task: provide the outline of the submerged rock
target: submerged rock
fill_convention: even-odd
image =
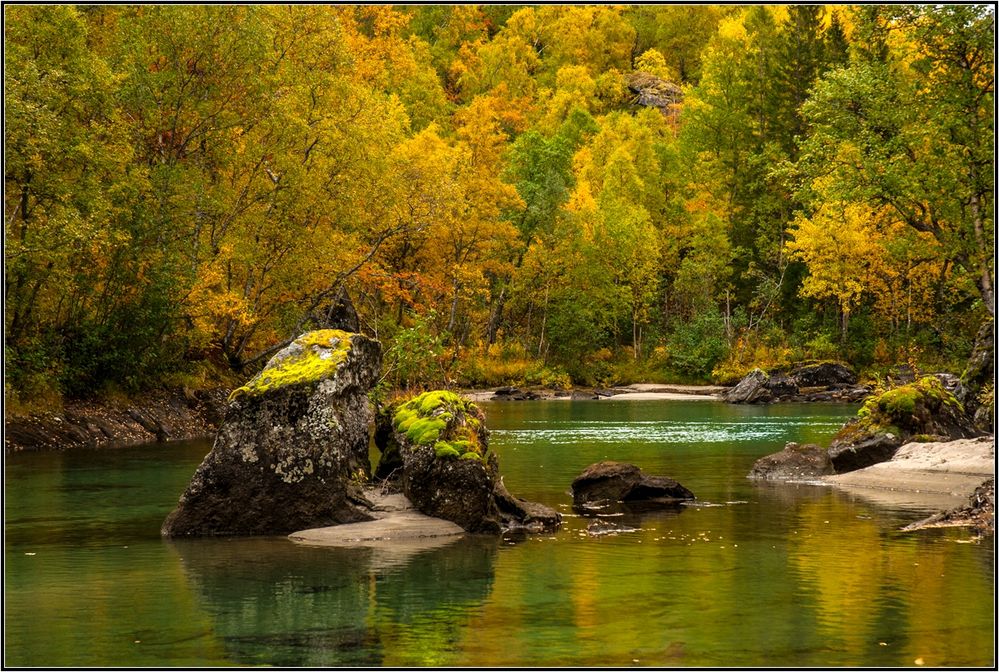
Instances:
[[[789,442],[782,451],[761,458],[755,462],[747,478],[758,480],[780,480],[784,481],[807,480],[835,473],[831,459],[827,451],[816,444],[808,444],[800,445],[794,442]]]
[[[668,477],[645,475],[637,465],[612,461],[603,461],[588,466],[572,483],[571,487],[574,507],[607,503],[612,504],[620,502],[626,505],[648,506],[663,505],[674,505],[684,501],[696,499],[694,494],[678,482]]]
[[[455,522],[468,532],[495,533],[514,528],[539,531],[555,529],[560,524],[561,515],[545,506],[512,497],[501,484],[497,457],[488,451],[488,433],[482,411],[473,403],[450,391],[434,391],[422,394],[390,410],[391,416],[391,433],[381,429],[376,436],[383,456],[375,473],[387,477],[397,473],[404,494],[421,513]]]
[[[372,414],[366,394],[379,374],[381,355],[380,343],[364,336],[332,329],[305,333],[271,359],[263,370],[244,386],[233,392],[213,447],[195,473],[178,505],[162,525],[163,536],[226,536],[287,534],[298,530],[367,519],[347,499],[355,481],[361,481],[371,471],[368,459],[368,432]]]

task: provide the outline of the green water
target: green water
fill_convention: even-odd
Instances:
[[[111,450],[7,456],[5,470],[4,663],[8,666],[421,666],[916,666],[994,666],[994,541],[972,545],[965,530],[932,530],[906,535],[896,529],[928,513],[914,506],[886,506],[818,486],[764,486],[744,479],[753,461],[790,440],[824,442],[856,407],[818,404],[744,407],[711,402],[555,401],[484,404],[507,487],[517,495],[545,502],[567,514],[563,531],[520,542],[470,537],[428,549],[327,549],[298,546],[282,538],[170,542],[159,539],[158,528],[210,446],[206,441]],[[594,520],[572,516],[567,486],[585,466],[601,459],[625,460],[679,480],[698,496],[698,504],[673,511],[603,518],[599,524],[633,531],[591,537],[587,530]]]

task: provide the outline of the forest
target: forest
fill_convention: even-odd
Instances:
[[[22,406],[57,404],[63,399],[135,393],[161,385],[195,388],[241,384],[295,335],[325,325],[332,307],[349,295],[364,331],[384,347],[384,388],[528,385],[559,387],[637,382],[733,382],[754,367],[770,368],[808,359],[842,359],[872,378],[899,366],[960,373],[981,325],[994,317],[994,7],[986,5],[701,5],[9,6],[4,7],[5,212],[5,398]]]

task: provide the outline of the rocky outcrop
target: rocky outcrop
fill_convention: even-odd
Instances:
[[[187,440],[211,435],[218,429],[225,406],[228,390],[159,390],[148,392],[126,402],[87,400],[70,400],[61,411],[5,417],[4,434],[5,452],[10,453],[22,451],[117,447],[160,441]]]
[[[509,386],[499,388],[495,391],[492,400],[497,401],[512,401],[535,400],[539,399],[540,395],[536,392],[531,390],[523,390],[516,387]]]
[[[925,376],[917,381],[887,391],[869,398],[858,412],[857,417],[849,421],[834,437],[828,450],[836,473],[843,473],[891,459],[898,447],[916,438],[923,440],[970,438],[978,434],[957,398],[947,390],[937,376]]]
[[[783,451],[758,459],[748,477],[759,480],[795,480],[850,472],[891,460],[901,446],[912,441],[942,441],[973,437],[979,434],[958,400],[945,386],[946,379],[938,375],[931,375],[909,384],[869,397],[855,417],[846,423],[834,437],[828,449],[824,451],[817,446],[789,444]]]
[[[379,343],[364,336],[332,329],[305,333],[273,357],[258,375],[231,394],[224,421],[213,447],[195,473],[179,504],[162,525],[163,536],[225,536],[286,534],[299,530],[366,519],[348,500],[354,483],[362,481],[370,470],[367,454],[371,412],[366,394],[377,378],[382,354]]]
[[[899,434],[889,431],[861,432],[847,440],[834,441],[827,452],[835,473],[844,473],[864,468],[871,465],[890,460],[904,441]]]
[[[475,404],[450,391],[435,391],[422,394],[394,407],[383,415],[391,415],[391,432],[381,430],[375,435],[383,454],[376,473],[387,477],[396,474],[404,494],[421,513],[456,523],[469,532],[494,534],[515,528],[536,531],[555,529],[560,522],[560,515],[549,508],[512,497],[501,484],[497,456],[488,452],[488,435],[483,414]]]
[[[755,369],[745,376],[737,385],[721,395],[723,399],[731,403],[764,403],[794,401],[840,401],[849,402],[861,400],[870,393],[870,388],[857,384],[857,376],[847,365],[837,362],[804,362],[793,366],[774,369],[768,373],[760,369]]]
[[[848,366],[839,362],[817,362],[800,364],[790,368],[786,375],[800,388],[809,387],[829,387],[843,385],[849,386],[854,385],[858,382],[856,373]]]
[[[758,480],[770,480],[791,481],[808,480],[835,473],[829,454],[826,450],[815,444],[808,444],[800,445],[794,442],[789,442],[782,451],[761,458],[755,462],[747,478]]]
[[[782,400],[798,394],[798,386],[785,375],[776,375],[772,376],[757,368],[750,372],[734,387],[723,395],[724,400],[733,403],[764,403]]]
[[[662,113],[667,116],[675,115],[683,97],[682,89],[679,85],[648,73],[639,71],[631,74],[627,79],[627,85],[630,91],[634,94],[633,103],[640,106],[656,108]]]
[[[957,395],[978,428],[986,432],[994,431],[994,395],[995,373],[994,321],[990,319],[983,323],[978,332],[974,347],[960,380],[960,389]]]
[[[612,461],[603,461],[588,466],[572,483],[571,487],[574,507],[585,507],[595,505],[620,503],[626,506],[636,506],[641,507],[661,505],[674,505],[696,498],[692,492],[675,480],[662,476],[645,475],[637,465]]]

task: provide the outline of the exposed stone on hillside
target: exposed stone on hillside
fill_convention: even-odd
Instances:
[[[560,515],[547,507],[513,498],[501,484],[497,457],[488,451],[488,435],[483,414],[477,406],[453,392],[434,391],[422,394],[389,410],[383,417],[391,416],[391,433],[382,424],[375,437],[383,456],[375,473],[386,478],[395,474],[405,495],[421,513],[454,522],[469,532],[496,533],[511,529],[537,531],[554,529],[560,522]]]
[[[360,520],[366,518],[348,500],[349,492],[371,471],[367,455],[371,412],[366,394],[377,378],[382,354],[379,343],[364,336],[336,330],[322,330],[304,334],[272,358],[256,377],[232,393],[223,423],[213,447],[195,473],[177,508],[169,515],[161,530],[166,536],[225,536],[287,534],[293,531]]]
[[[977,427],[983,431],[990,432],[994,430],[994,396],[995,374],[994,321],[990,319],[983,323],[978,332],[974,347],[961,378],[961,388],[957,396],[973,419]]]
[[[620,503],[626,506],[643,507],[661,505],[675,505],[687,500],[695,499],[694,494],[678,482],[671,478],[644,474],[637,465],[613,461],[603,461],[588,466],[572,483],[571,487],[574,507],[585,507],[589,505],[614,504]]]
[[[634,95],[633,103],[640,106],[656,108],[665,115],[674,117],[684,96],[681,87],[674,83],[647,73],[638,71],[631,74],[627,79],[627,86]]]

